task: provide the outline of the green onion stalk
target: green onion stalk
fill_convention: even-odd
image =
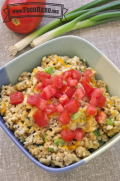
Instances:
[[[71,31],[74,30],[87,27],[101,24],[112,21],[120,19],[120,11],[116,11],[114,10],[120,8],[120,1],[116,1],[111,3],[110,3],[97,8],[95,8],[71,21],[68,23],[61,26],[46,33],[35,39],[31,42],[31,46],[34,47],[35,47],[58,36],[60,36],[60,35]],[[97,14],[98,13],[100,14]]]
[[[63,16],[62,22],[60,19],[56,19],[50,22],[39,29],[30,34],[26,37],[17,43],[13,46],[11,46],[9,47],[10,55],[16,56],[14,55],[16,55],[18,51],[20,51],[26,47],[28,45],[36,38],[45,33],[51,30],[57,26],[62,24],[64,22],[68,22],[76,18],[85,13],[90,11],[91,9],[89,8],[95,8],[93,7],[98,6],[111,1],[113,0],[95,0],[74,10],[66,14],[64,18]]]

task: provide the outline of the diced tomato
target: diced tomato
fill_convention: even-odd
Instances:
[[[82,78],[81,82],[85,81],[83,82],[88,82],[89,84],[89,81],[87,77],[82,77]]]
[[[102,95],[99,100],[98,104],[97,105],[102,108],[104,107],[106,101],[106,97]]]
[[[74,132],[74,139],[76,139],[78,141],[82,140],[84,136],[83,131],[79,128],[77,128]]]
[[[49,115],[55,112],[56,112],[56,105],[53,103],[50,104],[45,106],[45,109],[44,109],[47,115]]]
[[[92,87],[93,86],[88,83],[89,82],[82,81],[81,80],[81,84],[82,84],[87,95],[88,95],[95,89]]]
[[[78,112],[79,106],[78,107],[78,102],[74,99],[72,99],[68,101],[69,102],[65,104],[64,108],[69,112],[72,114]]]
[[[45,87],[52,84],[52,83],[51,79],[45,78],[44,77],[42,83],[44,84],[41,86]]]
[[[27,99],[27,103],[32,105],[36,105],[37,102],[39,97],[40,97],[40,94],[35,94],[32,96],[33,95],[28,95]]]
[[[49,79],[51,79],[51,84],[53,84],[55,76],[54,78],[53,76]]]
[[[56,88],[55,88],[50,85],[49,85],[45,87],[42,92],[42,97],[46,100],[50,99],[52,97],[56,94]]]
[[[79,81],[81,78],[81,72],[77,70],[72,69],[71,71],[72,73],[72,77],[73,79],[77,79]]]
[[[56,110],[60,113],[64,112],[65,110],[63,106],[61,105],[63,104],[59,104],[56,106]]]
[[[23,94],[22,92],[17,92],[10,95],[10,102],[13,104],[18,104],[22,103],[24,99]]]
[[[93,92],[92,93],[90,101],[90,105],[91,104],[95,106],[97,106],[98,103],[101,96],[102,96],[103,92],[104,91],[98,88],[95,88]]]
[[[65,93],[70,99],[72,97],[75,92],[75,89],[71,87],[67,87],[69,88],[65,91]]]
[[[53,86],[54,86],[58,88],[62,88],[63,84],[63,76],[60,75],[56,75],[53,82]]]
[[[42,79],[44,78],[46,78],[50,79],[51,75],[41,71],[38,71],[36,75],[36,79],[38,79],[40,81],[44,80]]]
[[[104,123],[107,117],[107,115],[102,111],[98,113],[96,117],[95,117],[97,122],[100,124]]]
[[[96,115],[97,111],[96,107],[92,105],[88,104],[87,109],[86,111],[88,115]]]
[[[69,100],[68,96],[65,94],[64,94],[59,98],[59,102],[64,106]]]
[[[37,91],[41,90],[42,84],[42,82],[39,82],[35,88],[36,92]]]
[[[62,95],[62,94],[58,92],[58,91],[57,89],[55,96],[56,97],[59,99]]]
[[[67,71],[63,73],[63,77],[65,81],[66,80],[71,77],[71,71]]]
[[[79,100],[83,99],[84,95],[85,97],[85,92],[82,87],[81,87],[77,89],[74,95],[75,95],[75,97]]]
[[[36,106],[37,107],[42,110],[44,110],[46,105],[47,105],[47,101],[43,99],[40,97],[39,97],[37,101]]]
[[[74,138],[74,131],[70,130],[62,130],[61,132],[61,136],[64,141],[72,141]]]
[[[67,91],[69,87],[67,85],[63,85],[61,89],[58,91],[63,94]]]
[[[79,108],[81,105],[81,103],[80,102],[76,100],[78,105]]]
[[[49,121],[49,119],[45,111],[43,112],[44,116],[44,119],[47,121]]]
[[[42,127],[47,125],[47,120],[44,119],[44,115],[42,111],[41,110],[37,110],[33,115],[34,118],[39,127]]]
[[[58,118],[58,121],[62,123],[64,125],[69,124],[71,118],[67,111],[63,111],[65,112],[62,112]]]
[[[76,79],[68,79],[67,81],[67,85],[70,86],[77,86],[78,84],[78,80]]]
[[[87,77],[89,81],[91,79],[94,74],[91,70],[88,69],[84,71],[86,72],[83,73],[83,76]]]

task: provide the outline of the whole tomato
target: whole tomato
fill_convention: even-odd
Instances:
[[[38,26],[42,19],[42,17],[31,17],[15,18],[17,17],[13,18],[12,17],[11,21],[7,22],[5,22],[6,26],[11,30],[15,32],[17,32],[23,34],[30,33],[32,31]],[[35,2],[41,2],[45,3],[47,1],[45,0],[5,0],[5,1],[2,7],[1,12],[3,20],[5,20],[6,16],[6,12],[5,14],[4,9],[6,9],[8,4],[24,3]],[[12,10],[20,9],[20,7],[18,6],[14,6],[13,5]],[[43,15],[45,13],[43,12],[39,12],[39,15]],[[27,5],[27,8],[29,8],[29,5]],[[42,7],[45,7],[45,5],[42,5]],[[18,12],[18,16],[20,15]],[[33,12],[29,13],[32,14],[32,13]]]

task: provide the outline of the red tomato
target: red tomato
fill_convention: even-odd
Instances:
[[[67,102],[69,103],[66,103],[64,107],[65,107],[66,110],[72,114],[78,112],[78,108],[79,110],[78,102],[74,99],[72,99]]]
[[[60,113],[64,112],[65,110],[63,106],[61,105],[63,104],[59,104],[56,106],[56,110]]]
[[[17,92],[10,95],[10,102],[13,104],[18,104],[22,103],[24,99],[23,94],[22,92]]]
[[[104,107],[106,101],[106,97],[102,95],[99,100],[98,104],[97,105],[102,108]]]
[[[63,111],[65,112],[62,112],[58,118],[58,121],[62,123],[64,125],[69,124],[71,118],[67,111]]]
[[[79,100],[83,99],[84,95],[85,97],[85,92],[82,87],[81,87],[77,89],[74,95],[75,95],[75,97]]]
[[[75,92],[75,89],[71,87],[67,87],[69,88],[65,91],[65,93],[70,99],[72,97]]]
[[[91,104],[95,106],[97,106],[98,103],[101,96],[102,96],[103,92],[104,91],[98,88],[95,88],[91,95],[90,104]]]
[[[78,105],[79,108],[81,105],[81,103],[80,102],[76,100]]]
[[[81,72],[77,70],[72,69],[71,71],[72,73],[72,77],[73,79],[77,79],[79,81],[81,78]]]
[[[34,94],[34,96],[30,95],[28,95],[27,99],[27,103],[32,105],[36,105],[37,101],[40,96],[40,94]]]
[[[76,79],[68,79],[67,81],[67,85],[70,86],[77,86],[78,84],[78,80]]]
[[[41,90],[42,86],[42,82],[39,82],[36,87],[35,90],[37,91]]]
[[[51,79],[45,78],[44,77],[42,83],[44,84],[41,86],[45,87],[52,84],[52,83]]]
[[[56,93],[56,88],[55,88],[50,85],[47,86],[43,89],[42,94],[43,99],[47,100],[54,96]]]
[[[40,81],[44,80],[43,79],[43,78],[47,78],[50,79],[51,77],[51,75],[44,72],[38,71],[36,75],[36,79],[38,79]]]
[[[82,77],[82,80],[80,81],[84,82],[82,81],[87,82],[89,83],[89,81],[87,77]]]
[[[68,90],[68,86],[67,85],[63,85],[61,89],[58,91],[63,94]]]
[[[95,117],[97,122],[100,124],[104,123],[107,117],[107,115],[102,111],[98,113],[96,117]]]
[[[74,136],[75,134],[74,139],[76,139],[78,141],[82,140],[84,136],[83,131],[79,128],[77,128],[74,132]]]
[[[87,109],[86,111],[88,115],[96,115],[97,111],[96,107],[92,105],[88,104]]]
[[[72,141],[74,137],[74,131],[70,130],[62,130],[61,132],[61,136],[63,140],[67,142],[68,141]]]
[[[53,86],[58,87],[56,88],[61,88],[63,84],[63,76],[59,75],[56,75],[53,82]]]
[[[93,93],[94,88],[91,86],[93,85],[91,85],[87,82],[81,81],[81,85],[82,84],[87,95],[89,95],[92,91]]]
[[[65,94],[64,94],[59,98],[59,102],[63,105],[65,105],[69,100],[68,96]]]
[[[62,95],[63,94],[60,94],[57,90],[55,96],[56,97],[59,99]]]
[[[42,111],[41,110],[37,110],[33,115],[34,118],[39,127],[42,127],[47,125],[47,120],[44,119],[44,115]]]
[[[83,73],[83,76],[87,77],[89,81],[91,79],[94,74],[91,70],[88,69],[84,71],[86,72]]]
[[[21,33],[23,34],[30,33],[32,31],[38,26],[42,19],[42,15],[44,14],[44,12],[40,12],[39,14],[41,17],[32,17],[16,18],[12,18],[11,21],[7,22],[5,22],[6,26],[11,30],[15,32]],[[5,0],[5,1],[2,7],[1,12],[3,20],[5,20],[6,16],[6,12],[5,14],[4,9],[7,9],[7,6],[10,4],[22,3],[37,2],[41,2],[45,3],[47,1],[45,0],[33,0],[35,1],[31,0]],[[11,11],[21,9],[21,7],[19,6],[14,6],[12,7],[11,5]],[[33,12],[29,12],[29,15],[34,15],[34,13]],[[31,8],[31,6],[29,5],[27,5],[26,8]],[[16,14],[19,16],[22,14],[20,13]],[[43,8],[45,8],[45,5],[42,5]],[[26,12],[23,14],[26,15],[27,9]]]
[[[66,80],[71,77],[71,71],[67,71],[63,73],[63,77],[65,81]]]
[[[40,97],[39,97],[37,101],[36,106],[37,107],[42,110],[44,110],[46,105],[47,105],[47,101],[43,99]]]
[[[47,121],[49,121],[49,119],[45,111],[43,112],[44,116],[44,119]]]
[[[49,115],[55,112],[56,112],[56,105],[53,103],[50,104],[45,106],[45,109],[44,109],[47,115]]]

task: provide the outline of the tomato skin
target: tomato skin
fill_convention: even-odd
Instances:
[[[56,93],[56,88],[53,87],[49,85],[47,86],[43,89],[43,90],[41,94],[42,94],[43,99],[47,100],[54,96]]]
[[[10,95],[10,102],[13,104],[18,104],[22,103],[24,99],[23,94],[22,92],[17,92]]]
[[[92,105],[88,104],[87,109],[86,111],[88,115],[96,115],[97,111],[96,107]]]
[[[61,105],[63,104],[59,104],[56,106],[56,110],[60,113],[64,112],[65,110],[63,106]]]
[[[82,78],[81,82],[85,81],[83,82],[88,82],[89,84],[89,81],[87,77],[82,77]]]
[[[88,69],[84,71],[86,72],[83,73],[83,76],[88,78],[88,80],[90,80],[94,74],[91,70]]]
[[[43,85],[41,86],[45,87],[52,84],[52,83],[51,79],[45,78],[44,77],[42,83]]]
[[[79,128],[77,128],[74,132],[75,135],[74,138],[75,139],[78,141],[82,140],[84,136],[83,131]]]
[[[58,121],[62,123],[64,125],[69,124],[71,118],[67,111],[63,111],[65,112],[62,112],[58,118]]]
[[[63,85],[61,89],[58,91],[63,94],[68,90],[68,86],[67,85]]]
[[[42,17],[26,17],[22,18],[14,18],[17,19],[19,22],[19,24],[17,25],[14,24],[12,18],[10,22],[5,22],[6,26],[11,30],[15,32],[17,32],[23,34],[30,33],[32,31],[38,26],[42,19]],[[6,9],[8,4],[24,3],[34,2],[33,1],[33,0],[13,0],[15,1],[11,0],[5,0],[1,9],[1,14],[4,21],[6,17],[6,13],[2,10],[5,9]],[[36,2],[41,2],[45,3],[47,1],[45,0],[34,0],[35,3]],[[14,5],[14,7],[12,7],[12,10],[16,10],[17,9]],[[41,12],[40,11],[40,15],[42,15],[45,13]],[[27,5],[27,9],[29,6],[30,5]],[[41,6],[44,7],[45,7],[45,5]],[[21,9],[20,6],[19,9]]]
[[[41,90],[42,86],[42,82],[39,82],[35,88],[36,92],[37,91]]]
[[[27,99],[27,103],[31,105],[36,105],[37,102],[39,97],[40,97],[40,94],[34,94],[34,96],[30,95],[28,95]]]
[[[69,98],[71,98],[75,92],[75,89],[71,87],[68,87],[68,88],[65,93]]]
[[[66,103],[64,107],[68,112],[72,114],[78,112],[79,107],[78,102],[74,99],[72,99],[67,102],[69,103]]]
[[[104,91],[98,88],[95,88],[91,95],[90,104],[91,104],[95,106],[97,106],[98,103],[101,96],[102,96],[103,92]]]
[[[76,94],[74,94],[78,101],[79,100],[83,99],[84,95],[85,97],[85,92],[82,87],[81,87],[77,89],[75,93]]]
[[[88,82],[82,81],[81,80],[81,84],[82,84],[87,95],[89,96],[90,93],[94,91],[94,89]]]
[[[61,136],[63,140],[67,142],[68,141],[72,141],[74,137],[74,131],[70,130],[62,130],[61,132]]]
[[[59,98],[59,102],[64,106],[69,100],[68,96],[65,94],[64,94]]]
[[[42,111],[41,110],[37,110],[33,115],[34,118],[39,127],[42,127],[47,125],[47,120],[44,119],[44,115]]]
[[[102,95],[99,100],[98,104],[97,105],[102,108],[104,107],[106,101],[106,97]]]
[[[103,124],[105,121],[107,117],[107,115],[102,111],[100,111],[95,118],[96,118],[96,120],[99,124]]]
[[[51,77],[51,75],[41,71],[38,71],[36,75],[36,79],[38,79],[40,81],[44,80],[43,79],[43,78],[47,78],[50,79]]]
[[[49,121],[49,119],[45,111],[43,112],[44,116],[44,119],[47,121]]]
[[[74,87],[78,85],[78,80],[76,79],[68,79],[67,81],[67,85],[70,86]]]
[[[54,86],[60,89],[62,87],[63,83],[63,76],[57,75],[56,75],[53,82],[53,86]]]
[[[55,112],[56,112],[56,105],[53,103],[50,104],[45,106],[45,110],[44,108],[46,114],[49,115]]]
[[[80,71],[72,69],[71,71],[72,73],[72,77],[73,79],[77,79],[79,81],[81,79],[81,75],[82,75]]]
[[[40,97],[39,97],[36,104],[36,107],[42,110],[44,110],[46,105],[47,105],[47,101],[43,99]]]
[[[65,81],[66,80],[71,77],[71,71],[67,71],[63,73],[63,77]]]
[[[58,92],[58,91],[57,89],[55,96],[56,97],[59,99],[62,95],[62,94]]]

